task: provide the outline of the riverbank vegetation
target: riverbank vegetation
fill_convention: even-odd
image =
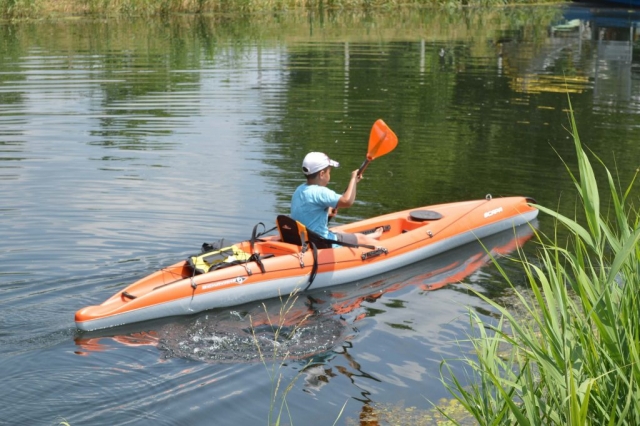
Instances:
[[[592,166],[581,144],[574,118],[571,113],[572,135],[578,159],[579,175],[575,177],[566,165],[579,195],[579,222],[541,206],[541,211],[555,218],[559,227],[567,228],[571,237],[567,244],[553,237],[547,241],[540,235],[540,251],[535,261],[524,259],[522,263],[528,283],[525,287],[510,283],[515,292],[523,316],[479,294],[499,312],[501,320],[487,325],[476,312],[469,311],[475,335],[472,339],[477,359],[466,358],[463,363],[468,367],[470,388],[454,376],[449,361],[443,364],[442,379],[452,393],[474,417],[480,425],[563,425],[640,424],[640,412],[637,405],[640,400],[640,240],[640,215],[631,192],[638,171],[627,188],[621,186],[603,166],[610,191],[604,210]]]
[[[128,17],[151,16],[168,16],[174,14],[203,14],[224,16],[230,14],[240,14],[262,12],[279,12],[297,9],[308,10],[372,10],[376,9],[387,10],[412,7],[438,6],[452,8],[467,6],[502,6],[509,4],[558,3],[553,0],[404,0],[240,0],[75,0],[0,0],[0,17],[7,19],[33,19],[66,16],[124,16]]]

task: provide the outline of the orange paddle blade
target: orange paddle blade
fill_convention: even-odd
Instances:
[[[397,146],[398,140],[396,135],[382,119],[378,119],[374,124],[371,130],[368,147],[367,158],[370,161],[376,158],[384,155],[392,151]]]

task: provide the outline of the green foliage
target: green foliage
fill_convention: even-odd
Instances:
[[[39,0],[0,0],[0,17],[4,17],[12,19],[28,17],[38,13]]]
[[[536,263],[523,259],[522,263],[531,291],[528,297],[523,289],[516,289],[502,270],[503,275],[510,283],[527,314],[524,318],[515,316],[510,310],[479,294],[501,314],[501,320],[495,327],[484,323],[476,312],[470,311],[472,325],[479,335],[472,339],[478,360],[464,359],[471,370],[472,388],[466,388],[458,378],[445,379],[445,373],[451,374],[451,370],[445,361],[441,372],[444,383],[481,425],[519,424],[524,425],[615,425],[640,424],[640,342],[640,216],[630,200],[631,189],[638,173],[626,189],[619,189],[605,167],[610,190],[609,215],[602,215],[600,195],[591,163],[581,144],[572,109],[569,122],[578,160],[579,176],[575,177],[567,167],[581,201],[586,226],[543,206],[537,206],[541,211],[554,217],[559,225],[569,230],[571,241],[564,247],[555,238],[545,242],[543,236],[539,236],[541,247]],[[502,358],[503,348],[507,347],[508,359]]]
[[[0,0],[0,16],[8,19],[23,18],[38,18],[48,14],[61,12],[76,15],[103,16],[107,15],[131,17],[138,16],[169,16],[173,14],[191,13],[202,14],[215,14],[221,16],[262,12],[279,12],[293,9],[348,10],[370,10],[375,9],[388,10],[411,7],[424,7],[437,6],[455,9],[468,6],[479,7],[491,7],[509,4],[531,4],[540,2],[532,0],[373,0],[204,0]],[[558,3],[558,0],[545,0],[550,3]]]

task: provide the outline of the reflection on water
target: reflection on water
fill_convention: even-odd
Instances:
[[[604,108],[609,104],[619,104],[629,102],[637,103],[639,97],[637,79],[633,77],[637,72],[637,64],[634,64],[633,56],[634,44],[638,38],[637,28],[640,23],[640,12],[635,10],[608,8],[570,7],[563,13],[569,24],[565,32],[572,35],[580,44],[591,42],[591,47],[595,49],[586,71],[589,76],[594,82],[594,100]]]
[[[637,101],[640,91],[640,85],[634,75],[636,66],[633,59],[633,46],[638,37],[637,28],[640,21],[640,13],[634,10],[609,8],[576,4],[563,8],[563,17],[559,23],[550,26],[548,40],[543,46],[532,53],[532,57],[525,62],[511,62],[523,56],[520,51],[524,46],[516,39],[505,39],[500,44],[501,69],[512,76],[512,89],[526,93],[556,92],[565,93],[582,93],[593,90],[593,102],[597,109],[605,108],[614,104],[632,108],[638,113]]]

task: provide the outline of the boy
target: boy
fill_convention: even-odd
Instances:
[[[352,172],[348,187],[342,195],[326,187],[330,180],[331,168],[339,167],[339,163],[329,158],[326,154],[318,152],[310,152],[305,157],[302,164],[302,168],[307,180],[297,188],[292,197],[291,206],[291,217],[305,225],[309,229],[326,238],[352,244],[359,244],[376,246],[383,231],[380,227],[372,235],[343,233],[334,233],[328,230],[328,213],[334,209],[350,207],[355,201],[357,184],[363,176],[358,175],[358,169]]]

